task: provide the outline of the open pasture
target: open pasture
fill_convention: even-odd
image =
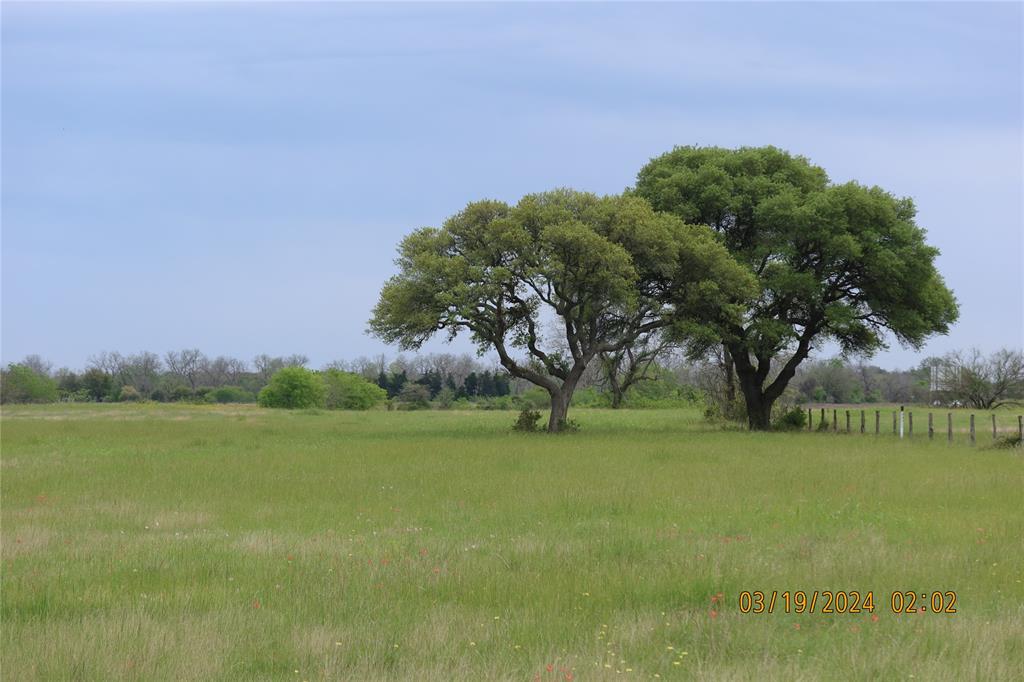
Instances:
[[[5,679],[385,680],[824,679],[1013,680],[1024,676],[1024,457],[1017,451],[928,442],[809,433],[782,434],[719,430],[703,423],[697,411],[572,411],[583,430],[558,436],[512,433],[509,412],[286,412],[243,406],[92,405],[4,407],[2,427],[2,656]],[[737,603],[743,590],[874,591],[874,614],[742,614]],[[956,613],[893,614],[888,595],[895,591],[956,592]]]

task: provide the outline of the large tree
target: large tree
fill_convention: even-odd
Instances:
[[[649,162],[638,174],[635,192],[650,201],[655,210],[672,212],[686,222],[707,225],[716,231],[730,252],[756,276],[760,290],[740,324],[723,325],[720,332],[744,396],[751,429],[768,429],[772,406],[812,348],[830,340],[838,343],[843,352],[867,355],[885,346],[888,334],[904,344],[918,349],[930,335],[946,333],[958,315],[957,303],[933,264],[938,251],[925,242],[925,231],[914,223],[916,210],[910,198],[898,198],[877,187],[831,183],[823,169],[775,147],[728,149],[713,147],[679,147]]]
[[[571,397],[586,367],[598,354],[619,351],[646,334],[665,328],[693,332],[708,321],[720,324],[741,310],[733,302],[752,293],[752,281],[706,227],[688,226],[672,215],[656,213],[642,197],[601,197],[568,189],[526,196],[514,207],[498,201],[473,202],[438,228],[421,228],[405,238],[399,247],[398,274],[386,282],[370,323],[370,330],[385,341],[398,343],[403,349],[417,349],[438,331],[447,331],[450,340],[463,330],[469,332],[481,351],[494,350],[508,373],[546,389],[552,406],[547,430],[558,431],[565,422]],[[545,338],[541,328],[554,321],[560,339]]]
[[[986,358],[979,350],[975,348],[965,352],[959,351],[949,353],[936,363],[940,392],[948,397],[979,409],[994,409],[1003,405],[1022,403],[1024,396],[1024,353],[1020,350],[1003,349]]]

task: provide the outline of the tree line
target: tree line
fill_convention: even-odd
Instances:
[[[148,351],[132,354],[105,351],[90,357],[85,368],[77,371],[64,367],[58,369],[38,355],[29,355],[20,362],[10,364],[0,372],[0,400],[6,403],[57,402],[107,402],[147,400],[161,402],[255,402],[261,392],[281,370],[288,368],[307,368],[310,358],[300,354],[285,356],[258,355],[250,361],[224,356],[209,357],[197,348],[168,352],[162,356]],[[387,398],[395,398],[415,387],[422,389],[427,400],[473,401],[510,395],[515,389],[508,374],[466,355],[436,354],[408,358],[400,356],[390,361],[383,356],[328,363],[321,371],[352,374],[380,387]]]
[[[307,368],[307,356],[258,356],[250,362],[224,357],[209,358],[195,349],[165,355],[104,353],[92,357],[84,371],[57,368],[36,354],[0,369],[0,401],[7,403],[39,403],[65,401],[255,402],[274,376],[286,368]],[[975,348],[926,359],[906,370],[883,369],[862,359],[815,358],[801,364],[782,401],[786,406],[825,403],[865,403],[936,404],[991,409],[1024,402],[1024,351],[1005,349],[986,355]],[[547,405],[546,392],[470,355],[424,354],[392,358],[381,356],[329,363],[318,372],[326,378],[325,406],[364,409],[389,401],[399,408],[484,409],[542,408]],[[573,406],[650,408],[703,405],[709,417],[743,419],[743,402],[735,397],[729,406],[721,352],[693,361],[682,347],[662,343],[596,362],[582,376],[572,402]],[[191,357],[198,368],[193,389],[186,366],[179,359]],[[379,395],[351,383],[341,375],[357,377],[366,385],[380,389]]]

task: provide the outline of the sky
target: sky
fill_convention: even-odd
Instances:
[[[1024,345],[1022,78],[1022,4],[428,4],[61,4],[2,3],[0,214],[2,221],[2,363],[36,353],[60,366],[81,367],[98,351],[138,352],[198,347],[209,355],[307,354],[315,367],[333,360],[399,352],[366,334],[366,323],[383,282],[394,273],[395,246],[411,229],[438,224],[471,201],[489,197],[514,202],[523,194],[566,186],[602,194],[622,192],[648,160],[678,145],[777,145],[823,166],[835,182],[854,180],[914,199],[930,243],[942,250],[937,265],[961,305],[961,318],[948,336],[933,339],[919,352],[894,344],[873,359],[884,368],[909,367],[927,356],[973,346],[986,351]],[[425,351],[472,351],[469,341],[436,340]]]

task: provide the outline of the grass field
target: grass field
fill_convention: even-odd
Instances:
[[[1017,451],[824,433],[756,434],[710,428],[694,412],[574,410],[582,432],[557,436],[514,434],[511,413],[287,413],[248,407],[81,405],[4,408],[2,427],[2,670],[6,680],[524,680],[703,679],[1024,680],[1024,455]],[[875,593],[874,614],[785,614],[743,614],[737,606],[743,590],[854,590]],[[956,592],[956,614],[892,614],[889,595],[897,590]]]

